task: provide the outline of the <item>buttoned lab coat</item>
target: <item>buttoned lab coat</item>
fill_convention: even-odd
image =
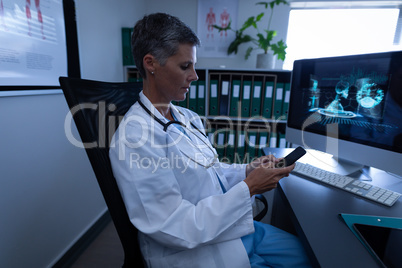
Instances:
[[[254,232],[251,198],[248,188],[244,181],[246,165],[230,165],[218,162],[212,167],[207,169],[189,159],[188,155],[202,163],[204,155],[212,154],[210,149],[202,148],[204,154],[200,154],[200,149],[195,148],[193,144],[203,144],[200,140],[192,135],[197,135],[205,142],[210,144],[209,140],[191,126],[190,121],[200,130],[204,128],[198,115],[188,109],[172,106],[172,111],[176,119],[184,124],[195,133],[186,130],[186,135],[172,123],[165,132],[162,125],[154,120],[137,102],[130,108],[113,137],[110,152],[112,167],[129,216],[132,222],[139,231],[139,241],[143,256],[149,267],[237,267],[242,268],[250,266],[248,257],[240,237]],[[165,123],[169,122],[154,107],[141,91],[140,100],[154,115]],[[227,191],[224,195],[219,180]]]

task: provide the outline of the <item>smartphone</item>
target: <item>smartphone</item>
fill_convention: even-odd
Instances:
[[[304,155],[306,154],[306,153],[305,149],[300,146],[298,147],[290,153],[284,158],[278,162],[275,166],[277,168],[281,168],[289,166],[296,162],[299,159]]]

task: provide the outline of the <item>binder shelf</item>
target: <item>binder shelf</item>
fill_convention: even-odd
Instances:
[[[199,80],[192,83],[186,100],[174,104],[188,108],[199,114],[205,123],[207,133],[212,143],[215,147],[222,161],[230,163],[246,163],[263,154],[261,148],[268,147],[288,147],[285,137],[285,129],[290,91],[290,84],[291,72],[279,70],[239,70],[217,69],[197,69]],[[124,66],[125,76],[125,81],[140,81],[141,79],[135,66]]]
[[[251,71],[237,70],[216,70],[208,69],[209,85],[209,95],[208,93],[209,103],[208,116],[214,116],[221,115],[233,117],[244,118],[254,117],[263,119],[286,120],[287,110],[288,105],[284,104],[289,100],[287,92],[290,88],[290,81],[291,71],[267,71],[255,70]]]

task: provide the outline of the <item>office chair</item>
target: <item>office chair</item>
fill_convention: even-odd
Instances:
[[[107,206],[121,242],[124,252],[124,259],[123,268],[132,267],[145,267],[137,239],[137,230],[131,222],[128,215],[122,198],[112,171],[109,155],[109,143],[121,120],[130,107],[138,100],[140,92],[142,88],[142,82],[115,83],[81,79],[77,78],[60,77],[59,81],[68,105],[73,117],[79,133]],[[254,220],[261,220],[267,212],[268,208],[267,202],[264,196],[260,195],[255,198],[263,203],[263,208],[254,218]]]
[[[123,268],[130,267],[145,267],[137,240],[137,230],[131,222],[128,215],[122,198],[113,174],[109,158],[109,142],[117,128],[119,122],[128,110],[137,100],[142,87],[142,82],[118,83],[103,82],[76,78],[60,77],[59,81],[68,105],[73,115],[74,120],[83,143],[86,144],[85,149],[96,177],[107,206],[121,242],[124,252],[124,259]]]

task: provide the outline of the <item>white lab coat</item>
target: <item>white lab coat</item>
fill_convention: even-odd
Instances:
[[[110,157],[114,173],[131,221],[139,231],[139,241],[143,255],[149,267],[219,267],[242,268],[250,266],[248,257],[240,237],[254,232],[251,200],[249,190],[245,182],[245,165],[229,165],[219,162],[208,170],[192,161],[186,156],[193,156],[202,163],[204,155],[212,154],[210,150],[205,148],[202,155],[192,144],[201,142],[190,131],[186,131],[192,142],[174,125],[170,125],[165,133],[162,125],[155,121],[137,102],[130,109],[113,137],[110,153]],[[188,128],[194,129],[190,124],[190,119],[200,130],[204,130],[199,116],[187,109],[173,106],[173,112],[178,121],[185,123]],[[168,122],[154,107],[141,91],[140,100],[155,116],[164,122]],[[196,134],[209,144],[209,140],[195,130]],[[217,174],[227,192],[223,194]]]

